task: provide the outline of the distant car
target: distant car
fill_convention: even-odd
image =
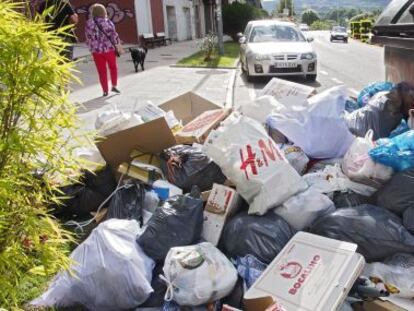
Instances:
[[[259,21],[252,21],[247,24],[244,34],[239,34],[240,50],[240,56],[242,69],[246,74],[249,81],[251,77],[262,76],[285,76],[304,75],[308,81],[315,81],[317,77],[317,56],[309,42],[313,41],[313,37],[306,38],[294,23],[274,20],[261,20]]]
[[[305,32],[310,30],[309,26],[306,24],[300,24],[299,27],[300,30]]]
[[[348,43],[348,35],[346,27],[336,26],[332,28],[330,35],[330,41],[332,42],[336,40],[346,42],[344,43]]]

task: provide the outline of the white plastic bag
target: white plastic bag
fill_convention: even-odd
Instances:
[[[97,228],[93,230],[89,237],[73,251],[70,257],[76,263],[71,266],[72,275],[66,271],[59,273],[53,281],[49,288],[43,295],[32,302],[33,305],[40,306],[69,307],[79,304],[91,310],[119,310],[135,308],[145,301],[153,290],[151,286],[152,272],[155,265],[154,261],[145,254],[136,241],[136,237],[140,232],[139,223],[133,220],[110,219],[100,224]]]
[[[309,189],[304,192],[298,194],[292,197],[279,207],[274,210],[275,213],[283,218],[295,229],[299,231],[309,227],[314,220],[326,214],[334,211],[335,209],[334,203],[325,195],[311,189]]]
[[[253,119],[263,124],[265,123],[268,116],[274,113],[279,111],[283,106],[272,96],[268,95],[263,96],[259,97],[252,101],[244,104],[240,107],[240,110],[243,115]]]
[[[261,124],[252,119],[234,113],[226,119],[218,129],[211,132],[204,145],[204,150],[209,157],[220,166],[224,174],[236,185],[238,193],[250,204],[249,213],[263,215],[270,209],[279,205],[297,193],[306,189],[307,185],[288,162],[282,152],[268,135]]]
[[[306,170],[309,159],[307,156],[300,147],[294,145],[288,144],[281,144],[279,145],[280,149],[284,152],[284,154],[288,161],[297,172],[301,175],[303,175]]]
[[[286,107],[279,112],[274,114],[267,119],[267,123],[270,127],[278,130],[296,145],[302,148],[307,155],[312,158],[321,159],[341,157],[347,152],[354,139],[348,128],[344,119],[344,112],[347,92],[344,86],[339,86],[327,90],[308,99],[309,105],[303,105]]]
[[[318,192],[328,194],[332,193],[336,191],[347,192],[350,190],[356,193],[360,194],[364,196],[370,196],[378,190],[370,186],[351,181],[346,175],[344,175],[339,164],[326,166],[323,170],[317,172],[305,174],[302,178],[306,181],[310,188]]]
[[[95,122],[95,127],[98,131],[100,135],[106,136],[138,125],[144,123],[143,119],[138,115],[132,112],[122,112],[116,109],[112,110],[104,111],[99,114]]]
[[[378,262],[366,264],[363,273],[363,275],[371,279],[375,283],[377,288],[389,291],[392,296],[411,299],[414,297],[414,256],[409,254],[396,254],[393,256],[386,259],[384,263]]]
[[[163,269],[164,273],[161,277],[167,284],[167,291],[164,300],[169,301],[173,300],[182,306],[196,306],[215,301],[227,296],[233,289],[237,281],[237,272],[232,263],[218,249],[208,242],[204,242],[196,245],[171,248],[166,258]]]
[[[357,137],[346,154],[343,159],[342,166],[343,172],[352,180],[372,186],[376,188],[379,188],[392,177],[393,169],[390,167],[385,166],[379,163],[375,163],[370,157],[368,153],[371,149],[375,147],[375,144],[373,140],[373,131],[369,130],[364,138]]]

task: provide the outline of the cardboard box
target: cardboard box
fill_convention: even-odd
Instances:
[[[221,311],[242,311],[242,310],[232,307],[228,305],[224,304],[222,307]]]
[[[289,242],[268,267],[261,276],[244,295],[245,311],[263,311],[275,301],[279,303],[288,311],[319,311],[336,310],[343,302],[355,281],[362,272],[364,261],[363,257],[355,252],[358,245],[335,240],[299,231]]]
[[[179,132],[175,135],[177,143],[181,144],[204,143],[204,142],[211,130],[212,130],[218,127],[221,121],[223,121],[229,114],[230,110],[226,109],[216,109],[214,110],[210,110],[203,113],[193,120],[185,125]]]
[[[282,104],[287,106],[300,104],[301,103],[311,96],[316,94],[316,90],[315,88],[304,85],[277,78],[273,78],[264,88],[260,93],[260,96],[267,95],[271,95]]]
[[[146,183],[151,183],[159,179],[165,178],[161,169],[161,163],[159,157],[156,155],[145,153],[135,150],[134,149],[129,157],[133,160],[129,163],[125,162],[119,165],[118,172],[124,174],[128,176],[142,181]]]
[[[206,111],[218,109],[222,109],[223,107],[211,101],[192,92],[188,92],[183,94],[166,101],[158,106],[166,112],[173,111],[177,119],[182,121],[184,126],[185,125],[199,116]]]
[[[231,216],[237,211],[241,203],[241,199],[237,192],[233,189],[225,186],[224,185],[214,184],[206,204],[204,214],[204,219],[202,237],[206,240],[217,246],[226,221]]]
[[[176,145],[176,141],[172,131],[163,117],[145,123],[107,136],[101,141],[96,144],[106,162],[116,171],[118,167],[121,163],[130,161],[130,154],[133,149],[147,153],[157,154],[170,147]],[[158,107],[166,112],[173,111],[177,119],[181,120],[186,124],[206,111],[221,108],[220,106],[192,92],[188,92],[168,100]]]

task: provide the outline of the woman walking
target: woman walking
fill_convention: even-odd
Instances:
[[[111,92],[120,93],[117,87],[117,66],[116,57],[121,52],[119,35],[117,33],[113,22],[107,18],[107,13],[105,7],[101,4],[96,3],[91,8],[91,16],[86,24],[85,31],[87,44],[92,54],[99,76],[100,83],[103,90],[103,96],[107,96],[109,91],[107,73],[107,65],[109,68],[112,86]]]

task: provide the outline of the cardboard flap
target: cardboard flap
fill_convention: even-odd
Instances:
[[[249,299],[245,298],[243,302],[244,306],[244,310],[249,311],[254,311],[265,310],[269,307],[274,303],[274,299],[271,297],[263,297],[259,298],[255,298]]]
[[[171,110],[173,111],[177,119],[182,120],[184,125],[191,121],[200,115],[204,112],[210,110],[219,109],[223,108],[223,107],[214,103],[209,100],[202,97],[192,92],[188,92],[168,100],[159,106],[162,109],[167,112]]]
[[[173,134],[164,118],[160,118],[110,135],[109,135],[102,141],[96,144],[106,162],[115,170],[123,162],[130,162],[130,152],[135,149],[145,152],[153,153],[157,154],[170,147],[176,144]]]

